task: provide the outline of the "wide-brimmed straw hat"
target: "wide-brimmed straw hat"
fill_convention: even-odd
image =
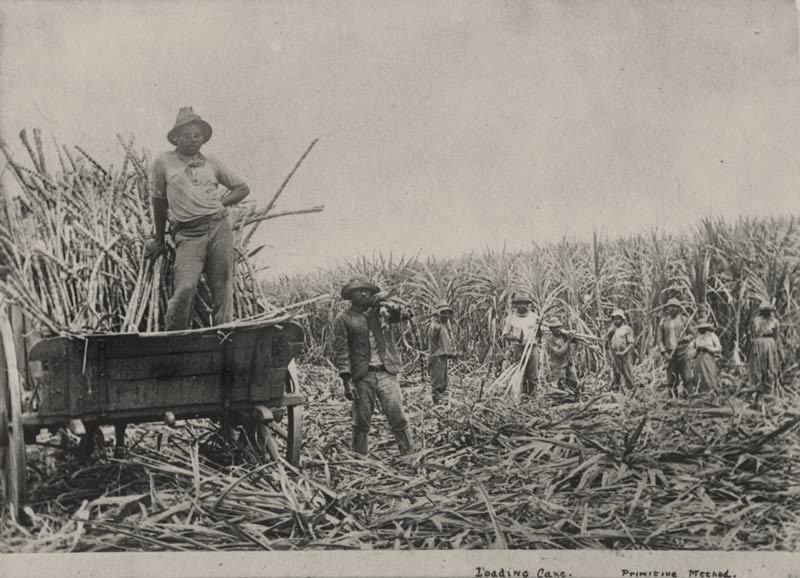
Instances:
[[[198,115],[193,112],[192,106],[180,107],[174,127],[168,132],[167,139],[170,143],[177,146],[177,141],[176,139],[178,130],[182,127],[190,124],[195,123],[203,129],[204,137],[204,143],[210,139],[212,134],[212,128],[209,123],[205,121]]]
[[[681,302],[675,298],[672,298],[667,301],[666,306],[674,306],[680,308],[681,306]]]
[[[619,309],[616,309],[612,312],[611,317],[612,319],[616,317],[618,317],[624,320],[625,318],[625,314],[623,310]]]
[[[435,312],[440,314],[444,312],[448,312],[453,313],[453,310],[446,300],[439,300],[434,304],[434,308]]]
[[[358,289],[366,289],[374,294],[379,292],[380,288],[373,283],[365,276],[355,276],[350,279],[346,285],[342,288],[341,293],[342,298],[349,301],[352,291]]]
[[[697,324],[696,328],[697,330],[706,329],[710,330],[713,329],[713,325],[710,321],[706,320],[702,320]]]
[[[559,319],[555,318],[551,318],[547,323],[548,327],[551,328],[563,327],[562,323]]]
[[[759,310],[762,311],[770,311],[774,310],[774,306],[768,301],[762,301],[759,306]]]
[[[528,296],[523,293],[519,293],[521,294],[516,294],[512,296],[512,301],[511,299],[512,304],[523,303],[532,304],[532,299]]]

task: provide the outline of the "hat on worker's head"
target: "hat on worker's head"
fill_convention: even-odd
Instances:
[[[667,301],[666,305],[667,307],[671,306],[675,306],[676,307],[681,308],[681,303],[678,299],[674,298],[672,298]]]
[[[713,324],[708,320],[702,320],[697,324],[696,328],[698,331],[704,329],[708,330],[712,330],[713,328]]]
[[[612,319],[616,317],[618,317],[624,320],[625,318],[625,314],[623,310],[619,309],[614,309],[611,315]]]
[[[204,143],[210,139],[212,134],[212,128],[209,123],[205,121],[198,115],[193,112],[192,106],[180,107],[174,127],[168,132],[167,139],[170,143],[177,146],[177,136],[179,129],[190,124],[196,124],[200,127],[204,134]]]
[[[378,293],[381,289],[374,284],[365,276],[358,275],[351,278],[346,285],[342,288],[341,293],[342,299],[349,300],[353,291],[359,289],[364,289],[368,290],[373,294]]]
[[[511,304],[515,305],[519,303],[523,303],[532,304],[532,299],[524,293],[521,293],[512,295]]]
[[[563,327],[563,325],[561,321],[557,318],[552,318],[548,320],[547,324],[549,328],[558,328]]]
[[[774,307],[771,303],[770,301],[765,300],[760,303],[759,307],[759,311],[774,311]]]
[[[437,314],[448,312],[452,314],[454,311],[450,306],[447,301],[442,299],[438,301],[434,304],[434,309]]]

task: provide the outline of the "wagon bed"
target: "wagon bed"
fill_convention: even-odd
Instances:
[[[285,442],[287,460],[297,465],[302,441],[302,405],[305,398],[299,393],[297,376],[293,360],[303,346],[303,332],[300,326],[291,322],[147,334],[101,334],[78,337],[56,337],[37,340],[22,357],[17,350],[20,341],[4,311],[0,316],[3,343],[0,406],[0,450],[6,499],[16,505],[25,500],[25,441],[33,441],[41,428],[57,428],[77,423],[88,432],[96,431],[100,425],[150,422],[165,420],[211,417],[220,418],[225,426],[243,424],[260,439],[273,458],[278,451],[270,432],[276,432]],[[23,396],[22,380],[27,390]],[[286,425],[279,424],[286,415]]]

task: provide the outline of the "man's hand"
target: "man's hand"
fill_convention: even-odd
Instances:
[[[616,355],[621,357],[627,355],[632,349],[633,345],[628,346],[616,351],[615,352]]]
[[[154,259],[161,255],[165,254],[167,252],[167,248],[165,243],[163,239],[159,240],[153,239],[146,244],[145,251],[145,258],[149,259],[153,258]]]
[[[352,387],[351,383],[350,376],[345,376],[341,377],[343,385],[345,398],[350,401],[358,399],[358,395],[356,391]]]
[[[389,298],[389,294],[385,291],[379,291],[373,295],[371,299],[371,303],[373,306],[377,305],[382,302],[387,300]]]

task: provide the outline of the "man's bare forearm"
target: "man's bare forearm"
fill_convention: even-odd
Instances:
[[[155,232],[155,241],[163,244],[164,240],[166,226],[168,207],[166,200],[159,198],[153,198],[152,201],[154,220]]]
[[[222,198],[222,204],[227,207],[235,205],[245,198],[250,193],[249,188],[247,184],[243,184],[227,192]]]

